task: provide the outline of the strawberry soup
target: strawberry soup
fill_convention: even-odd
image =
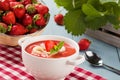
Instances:
[[[44,40],[42,41],[38,41],[28,45],[25,49],[27,52],[31,54],[39,57],[48,58],[57,58],[66,57],[71,55],[75,53],[76,52],[75,48],[74,48],[68,44],[63,41],[53,40]]]

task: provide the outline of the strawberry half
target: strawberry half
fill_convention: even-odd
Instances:
[[[45,47],[47,52],[51,52],[49,51],[56,45],[54,41],[50,40],[46,40],[48,41],[45,41]]]

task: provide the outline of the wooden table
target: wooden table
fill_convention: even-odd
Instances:
[[[73,36],[70,34],[68,34],[64,27],[65,26],[60,26],[56,25],[56,23],[54,21],[54,15],[58,13],[58,12],[63,9],[61,8],[58,9],[55,4],[54,1],[55,0],[43,0],[48,7],[49,7],[51,16],[50,19],[50,20],[46,28],[45,27],[45,31],[42,33],[45,34],[60,35],[71,38],[72,39],[76,41],[77,42],[82,38],[87,38],[92,41],[91,45],[89,49],[90,50],[94,51],[95,52],[103,59],[104,63],[105,63],[120,70],[120,48],[117,48],[101,41],[95,39],[89,36],[85,35],[77,36]],[[90,65],[86,60],[83,64],[79,65],[80,67],[95,73],[100,75],[109,80],[118,80],[120,79],[120,75],[118,75],[112,72],[100,67],[94,67]],[[82,52],[80,52],[80,54],[85,54]],[[62,11],[63,14],[66,12]]]

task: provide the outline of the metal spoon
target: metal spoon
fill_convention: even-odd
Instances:
[[[86,51],[85,53],[85,57],[88,62],[95,66],[101,66],[111,71],[120,75],[120,70],[114,68],[103,63],[103,61],[99,56],[98,58],[97,54],[91,51]]]

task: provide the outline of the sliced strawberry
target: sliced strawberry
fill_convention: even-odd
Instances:
[[[0,0],[0,7],[1,9],[7,11],[5,10],[9,10],[10,6],[9,8],[9,4],[8,0]]]
[[[23,26],[21,24],[15,23],[17,24],[13,25],[9,33],[9,34],[14,35],[22,35],[26,33],[27,31],[27,29]]]
[[[44,15],[37,14],[35,15],[34,15],[33,19],[36,25],[39,26],[45,26],[46,25],[46,21],[43,16]]]
[[[8,26],[4,23],[0,22],[0,33],[6,33],[8,29]]]
[[[10,12],[6,12],[2,17],[2,20],[7,24],[15,24],[16,22],[15,16],[13,12],[12,11],[8,11]]]
[[[49,51],[55,46],[55,42],[51,40],[47,40],[46,42],[45,40],[45,47],[47,52],[51,52]]]
[[[14,7],[13,11],[16,17],[18,18],[22,18],[24,16],[25,12],[25,10],[24,5],[20,4],[19,4],[15,6]]]
[[[35,5],[35,7],[38,13],[44,16],[46,14],[49,12],[49,8],[46,6],[42,4],[39,4]]]
[[[23,18],[22,22],[24,26],[28,26],[28,25],[32,24],[32,17],[28,14],[26,13]]]

